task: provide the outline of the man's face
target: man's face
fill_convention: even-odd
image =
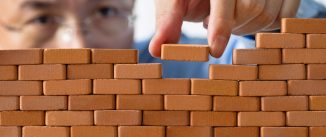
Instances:
[[[133,39],[133,30],[132,21],[130,20],[133,4],[133,0],[1,0],[0,7],[2,10],[0,14],[0,49],[38,48],[122,48],[131,48]]]

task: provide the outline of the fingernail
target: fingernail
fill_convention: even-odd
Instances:
[[[217,58],[221,57],[224,51],[226,45],[228,41],[228,39],[227,38],[222,36],[218,36],[212,43],[211,47],[210,45],[211,49],[211,55]]]

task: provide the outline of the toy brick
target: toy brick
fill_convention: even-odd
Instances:
[[[261,99],[262,107],[262,111],[301,111],[308,110],[308,97],[306,96],[278,96],[276,97],[262,97]]]
[[[68,101],[68,109],[71,110],[96,110],[111,109],[115,109],[115,96],[113,95],[72,95],[74,96],[69,96]]]
[[[191,121],[190,125],[193,126],[225,126],[223,127],[230,126],[236,126],[236,112],[221,112],[203,111],[194,111],[190,113],[191,115],[190,121]]]
[[[321,110],[325,111],[326,109],[326,96],[309,96],[309,110],[315,110],[313,111],[317,110]]]
[[[92,63],[99,64],[111,64],[109,63],[118,64],[137,64],[138,62],[138,51],[133,49],[96,49],[92,49]]]
[[[283,96],[287,94],[287,85],[286,81],[240,81],[239,86],[239,92],[240,96]]]
[[[259,128],[257,127],[216,127],[218,128],[214,128],[214,137],[259,137]]]
[[[1,112],[0,113],[0,125],[3,126],[39,126],[44,125],[44,116],[45,116],[43,111],[3,111]]]
[[[216,111],[259,111],[260,109],[260,98],[258,97],[241,97],[235,96],[237,97],[219,96],[214,96],[213,101],[213,110]]]
[[[143,111],[143,121],[142,125],[159,126],[184,126],[189,125],[189,120],[190,116],[188,111]]]
[[[65,65],[57,64],[43,65],[45,64],[41,65],[20,65],[18,69],[18,79],[21,80],[61,80],[66,79],[66,67]]]
[[[143,94],[165,94],[165,95],[169,94],[173,94],[186,95],[190,93],[190,90],[191,84],[189,79],[174,79],[170,78],[172,79],[146,79],[142,80],[142,90]]]
[[[22,134],[21,127],[13,126],[0,126],[0,135],[3,137],[22,137]]]
[[[284,33],[326,33],[326,25],[325,27],[326,20],[324,19],[308,19],[290,18],[283,18],[281,22],[281,32]]]
[[[270,127],[279,126],[285,126],[285,114],[282,112],[239,112],[238,115],[238,126],[266,126]]]
[[[238,95],[238,83],[237,81],[225,80],[217,80],[199,79],[191,79],[191,94],[200,95],[215,95],[230,96],[234,96]]]
[[[117,127],[109,126],[72,126],[71,129],[71,137],[118,137],[118,131]]]
[[[94,121],[93,111],[47,111],[46,114],[46,119],[45,121],[47,126],[75,126],[80,125],[78,126],[89,125],[93,125]]]
[[[205,45],[198,45],[180,44],[163,44],[161,48],[162,48],[161,53],[161,59],[164,60],[168,60],[187,61],[191,61],[204,62],[209,60],[209,47]]]
[[[0,65],[19,65],[36,64],[42,64],[43,58],[43,50],[41,49],[22,49],[18,50],[0,50],[0,56],[1,60],[0,61]]]
[[[67,68],[67,78],[70,79],[112,79],[113,77],[113,64],[84,64],[80,65],[68,65]]]
[[[146,64],[115,64],[114,67],[114,78],[123,79],[144,79],[157,78],[161,78],[162,72],[162,65],[158,63],[148,63]]]
[[[252,66],[236,65],[232,65],[214,64],[210,64],[209,67],[209,79],[229,80],[256,80],[258,76],[258,67],[256,66]]]
[[[70,128],[68,127],[56,127],[38,126],[26,126],[22,128],[23,136],[24,137],[48,137],[52,136],[59,137],[70,137]]]
[[[94,80],[93,90],[94,94],[140,94],[141,92],[141,80],[125,79],[98,79]],[[127,85],[129,86],[126,86]]]
[[[80,80],[67,80],[49,81],[44,81],[43,86],[44,90],[43,90],[45,95],[73,95],[90,94],[92,91],[92,81],[90,80],[82,79]]]
[[[282,33],[257,33],[256,36],[256,47],[259,48],[270,48],[268,49],[275,48],[304,48],[305,46],[305,36],[304,34],[300,34]]]
[[[90,49],[44,49],[44,64],[87,64],[91,62],[91,53]]]
[[[117,109],[124,110],[163,110],[163,96],[161,95],[117,95]]]
[[[287,122],[287,126],[326,126],[326,112],[324,111],[291,111],[286,113],[287,117],[286,116]]]
[[[94,114],[95,115],[94,120],[95,118],[95,125],[104,125],[119,126],[123,125],[126,126],[130,126],[141,125],[142,121],[142,112],[139,110],[96,110]]]
[[[159,126],[121,126],[118,128],[119,136],[120,137],[165,137],[165,127]]]
[[[261,130],[261,137],[308,137],[308,128],[306,127],[262,127]]]
[[[24,95],[41,95],[42,93],[42,82],[38,81],[0,81],[0,95],[19,95],[17,96]]]
[[[326,63],[326,49],[283,49],[282,53],[282,57],[283,63],[296,63],[311,64],[315,63],[317,64]]]
[[[282,54],[280,49],[234,49],[233,52],[233,64],[239,65],[246,64],[281,64],[282,62]]]
[[[18,71],[17,66],[0,66],[0,80],[17,80],[18,76]]]
[[[289,80],[288,83],[288,94],[291,95],[326,95],[326,81],[324,80]]]
[[[307,48],[325,49],[326,47],[326,35],[324,34],[307,34],[306,36],[306,40]]]
[[[184,126],[170,126],[166,128],[166,137],[212,137],[212,128],[210,127],[202,127]]]
[[[18,110],[19,108],[19,97],[15,96],[0,96],[0,111],[14,110]]]
[[[23,110],[67,110],[67,97],[65,96],[20,96],[20,109]]]
[[[320,135],[326,135],[326,127],[309,127],[309,137],[320,137]]]
[[[211,96],[197,95],[165,95],[164,98],[164,106],[165,110],[211,110],[212,108],[212,98]]]
[[[305,65],[303,64],[284,64],[280,65],[260,65],[259,68],[259,79],[262,80],[295,80],[306,79],[306,72]]]
[[[326,80],[326,64],[308,64],[307,67],[307,79],[316,80],[322,80],[322,79]]]

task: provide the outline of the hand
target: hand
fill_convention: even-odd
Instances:
[[[280,19],[282,18],[295,16],[301,0],[156,0],[156,32],[150,43],[149,50],[152,56],[156,57],[160,57],[161,48],[161,44],[168,43],[177,43],[180,37],[182,21],[203,22],[204,28],[208,29],[208,41],[210,48],[210,54],[217,58],[223,54],[231,34],[242,35],[253,34],[259,31],[265,31],[277,29],[280,25]]]

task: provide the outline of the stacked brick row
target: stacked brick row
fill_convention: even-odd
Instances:
[[[262,33],[257,35],[257,49],[235,49],[233,55],[233,65],[225,65],[211,64],[209,68],[209,79],[162,79],[162,64],[138,64],[137,50],[85,49],[42,49],[0,50],[0,137],[166,137],[294,137],[317,137],[326,136],[326,33],[326,29],[324,20],[284,19],[282,23],[282,33]],[[169,60],[202,61],[208,60],[208,46],[201,46],[162,45],[162,58]]]

